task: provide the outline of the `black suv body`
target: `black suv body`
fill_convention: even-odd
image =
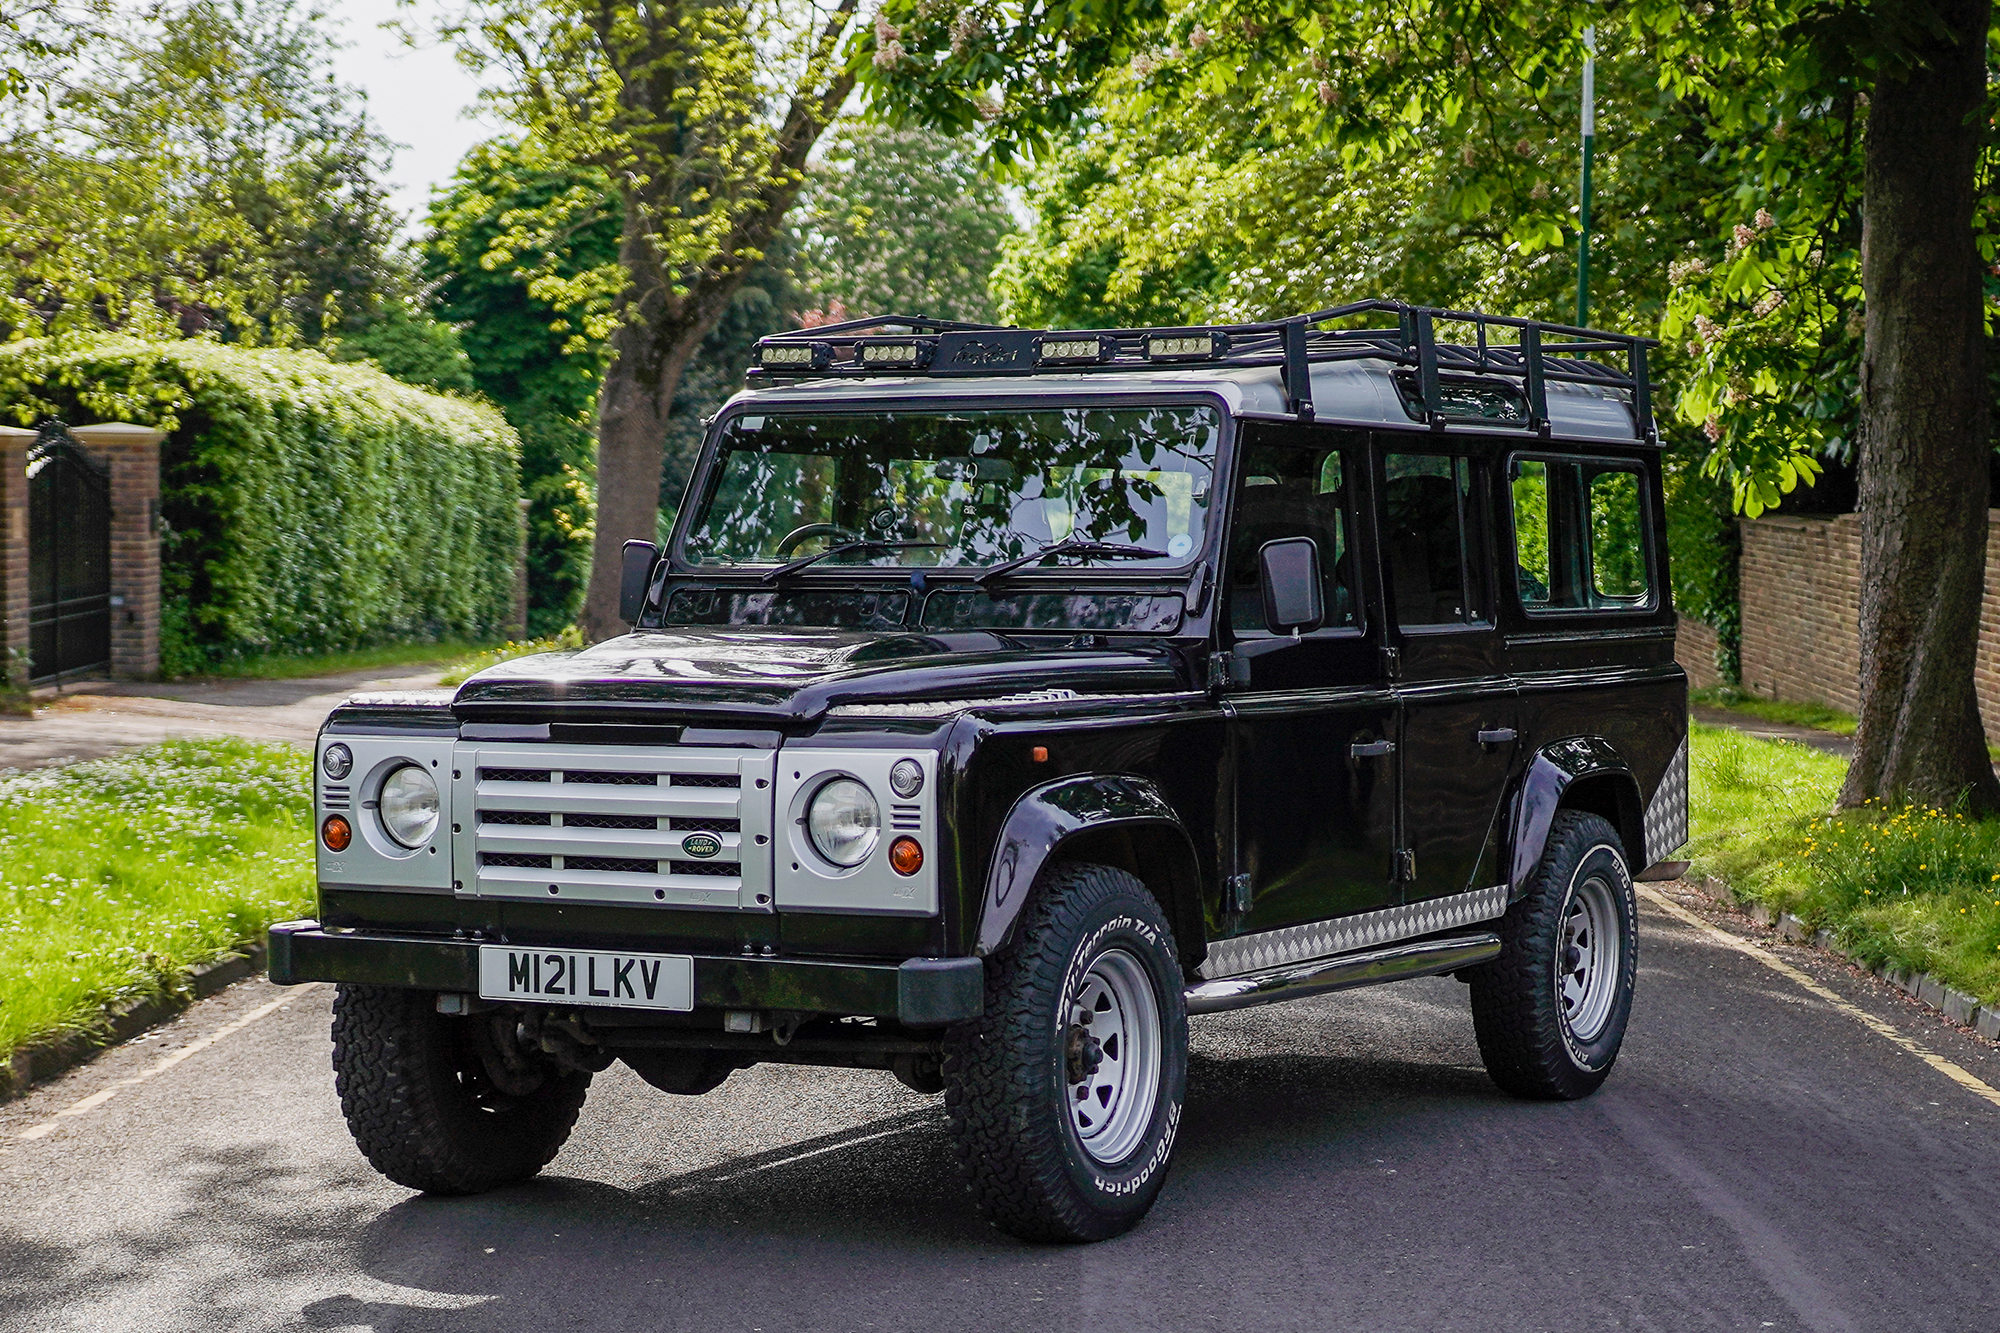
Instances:
[[[1660,464],[1640,339],[1373,302],[1276,324],[1064,334],[883,320],[765,339],[752,386],[716,418],[668,548],[627,547],[628,634],[585,650],[509,661],[438,695],[356,697],[329,717],[318,746],[320,918],[272,930],[272,979],[340,981],[336,1062],[349,1123],[379,1169],[414,1187],[460,1193],[531,1175],[561,1146],[592,1073],[619,1057],[663,1090],[699,1094],[752,1062],[879,1067],[946,1099],[975,1197],[994,1222],[1022,1236],[1080,1240],[1133,1224],[1159,1190],[1179,1119],[1187,1015],[1445,971],[1469,982],[1482,1051],[1501,1086],[1530,1097],[1581,1096],[1608,1073],[1629,1012],[1635,953],[1631,879],[1668,876],[1686,832],[1686,676],[1675,663]],[[1447,320],[1476,334],[1459,346],[1436,341]]]

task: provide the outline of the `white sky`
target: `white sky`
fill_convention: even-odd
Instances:
[[[334,60],[338,79],[367,91],[370,116],[380,131],[398,145],[389,177],[394,208],[406,215],[405,232],[414,235],[420,230],[432,187],[447,182],[468,148],[504,128],[489,114],[475,114],[479,85],[448,48],[432,41],[414,49],[379,25],[395,18],[420,31],[433,7],[424,3],[400,10],[394,0],[328,0],[336,40],[347,43]]]

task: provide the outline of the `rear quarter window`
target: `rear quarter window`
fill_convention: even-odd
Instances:
[[[1516,580],[1521,603],[1530,612],[1612,612],[1650,609],[1656,604],[1644,472],[1639,464],[1607,460],[1515,457],[1508,463]]]

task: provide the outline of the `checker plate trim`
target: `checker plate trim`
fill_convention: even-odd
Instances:
[[[1473,891],[1364,913],[1213,942],[1197,973],[1203,980],[1215,980],[1366,949],[1504,916],[1508,903],[1508,886],[1504,883]]]

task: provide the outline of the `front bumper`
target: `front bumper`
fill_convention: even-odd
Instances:
[[[708,956],[694,957],[694,1004],[698,1009],[781,1010],[893,1018],[910,1027],[939,1026],[979,1016],[983,1007],[983,963],[979,958],[909,959],[898,965]],[[325,930],[316,921],[304,920],[274,925],[269,932],[269,977],[283,986],[315,981],[348,982],[470,994],[478,993],[478,942],[428,937]]]

